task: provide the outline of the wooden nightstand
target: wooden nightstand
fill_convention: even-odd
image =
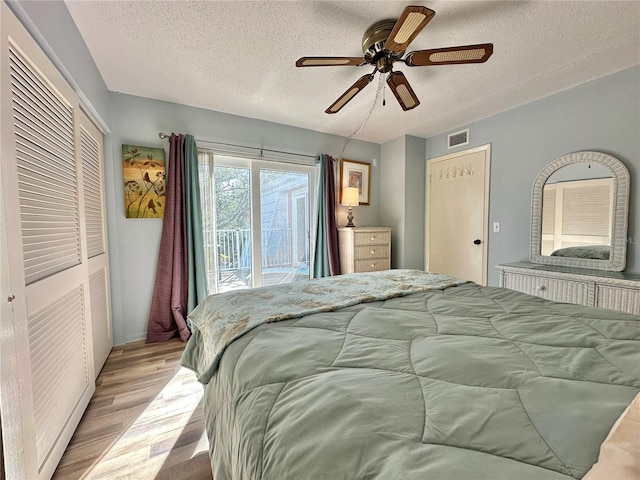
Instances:
[[[338,227],[341,273],[367,272],[390,269],[391,245],[391,227]]]

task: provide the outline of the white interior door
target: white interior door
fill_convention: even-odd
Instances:
[[[106,237],[103,166],[103,137],[100,131],[84,112],[80,111],[80,158],[82,165],[82,172],[84,203],[83,215],[85,220],[87,261],[89,281],[93,359],[94,365],[94,381],[98,375],[111,351],[113,344],[110,304],[109,279],[109,262]]]
[[[450,275],[485,285],[487,280],[487,253],[490,145],[486,145],[427,161],[426,230],[426,271]]]

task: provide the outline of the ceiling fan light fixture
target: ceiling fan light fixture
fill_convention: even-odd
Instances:
[[[351,65],[356,66],[372,65],[374,69],[373,73],[360,78],[329,107],[324,112],[328,114],[335,114],[372,81],[376,73],[383,75],[388,74],[386,81],[403,110],[410,110],[421,104],[402,71],[393,71],[393,63],[401,61],[409,67],[436,65],[484,63],[493,54],[493,43],[487,43],[412,51],[405,55],[407,47],[435,15],[435,11],[423,6],[406,6],[398,19],[388,19],[375,22],[366,30],[362,39],[363,57],[301,57],[296,62],[296,67],[335,66]]]

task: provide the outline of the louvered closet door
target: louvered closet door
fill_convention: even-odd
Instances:
[[[97,377],[109,354],[113,345],[111,324],[108,264],[109,262],[106,245],[104,198],[103,164],[102,157],[103,147],[102,134],[89,118],[81,110],[80,115],[80,151],[82,166],[83,187],[84,195],[84,216],[86,224],[88,267],[90,280],[89,285],[91,300],[92,342],[94,357],[94,377]]]
[[[88,241],[87,229],[92,221],[86,220],[82,169],[78,98],[2,1],[2,32],[0,56],[2,175],[2,236],[6,241],[2,280],[2,301],[11,300],[9,308],[3,308],[0,382],[2,424],[9,442],[5,442],[7,478],[45,479],[50,478],[94,391],[94,362],[92,346],[92,294],[88,265]],[[95,281],[96,288],[103,288],[101,281]]]

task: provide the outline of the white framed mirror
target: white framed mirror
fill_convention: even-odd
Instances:
[[[582,151],[565,155],[550,163],[538,174],[532,189],[532,204],[530,258],[531,263],[615,271],[623,271],[626,265],[628,210],[630,177],[627,168],[620,160],[610,155],[593,151]]]

